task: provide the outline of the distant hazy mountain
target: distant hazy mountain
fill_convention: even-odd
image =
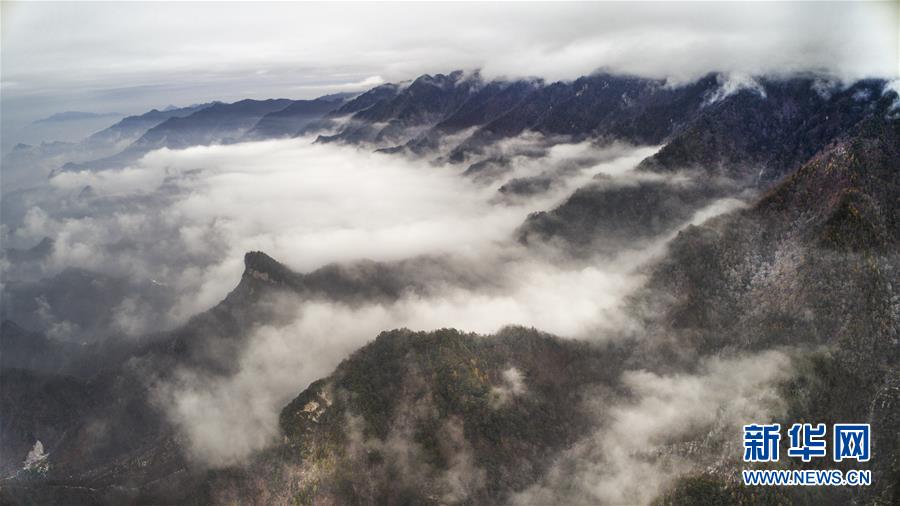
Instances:
[[[30,281],[7,279],[3,289],[3,303],[0,309],[0,320],[12,319],[27,328],[40,329],[58,327],[61,340],[79,343],[84,342],[102,342],[112,334],[117,335],[122,331],[114,324],[115,315],[113,309],[129,297],[142,303],[162,304],[167,294],[166,289],[149,281],[139,282],[76,268],[68,268],[57,274],[46,278]],[[52,246],[45,242],[26,252],[14,250],[7,252],[7,259],[19,262],[28,261],[41,262],[52,252]]]
[[[182,108],[168,107],[162,111],[155,109],[143,114],[126,117],[117,123],[88,137],[87,142],[91,144],[118,143],[125,141],[132,142],[141,136],[148,130],[171,118],[184,117],[216,103],[210,103],[193,105]]]
[[[328,113],[339,107],[345,100],[346,96],[338,95],[319,98],[314,100],[301,100],[295,101],[283,109],[269,113],[262,117],[243,137],[248,140],[255,140],[271,138],[290,137],[296,136],[306,127],[319,120]]]
[[[287,99],[253,100],[248,99],[231,104],[217,103],[186,116],[170,118],[148,131],[128,149],[143,152],[162,147],[167,147],[175,149],[218,142],[227,142],[236,140],[267,114],[284,109],[294,102]]]
[[[95,134],[99,140],[139,131],[141,135],[115,155],[83,163],[65,165],[59,170],[97,170],[115,167],[138,159],[149,151],[161,148],[181,149],[192,146],[236,142],[249,135],[248,139],[258,139],[273,136],[294,135],[306,125],[319,119],[341,103],[340,96],[309,101],[294,101],[286,99],[254,100],[248,99],[229,104],[219,102],[166,111],[153,110],[141,116],[127,118],[112,128]],[[282,111],[293,105],[292,109],[274,117],[267,116]],[[259,127],[253,128],[264,119]]]
[[[114,112],[102,113],[98,113],[79,111],[65,111],[67,112],[56,113],[44,118],[36,120],[35,123],[43,123],[68,121],[103,118],[108,117],[120,117],[124,115]]]
[[[20,144],[4,155],[2,161],[4,182],[3,193],[37,184],[62,167],[66,169],[77,169],[84,162],[114,155],[142,136],[146,131],[170,118],[188,115],[211,104],[201,104],[183,108],[177,108],[164,111],[153,110],[141,115],[127,117],[77,142],[45,142],[35,145]]]

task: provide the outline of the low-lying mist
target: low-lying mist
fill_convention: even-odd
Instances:
[[[134,335],[172,327],[219,302],[239,281],[245,251],[261,250],[298,271],[308,271],[328,263],[367,259],[386,262],[426,254],[447,253],[478,257],[498,242],[504,242],[529,213],[550,207],[596,172],[626,170],[654,149],[614,145],[599,148],[586,142],[553,147],[540,159],[517,157],[512,171],[517,178],[536,173],[552,173],[573,159],[596,158],[597,165],[577,170],[559,170],[560,184],[542,194],[502,205],[491,203],[498,187],[459,176],[464,167],[431,164],[399,156],[375,154],[364,148],[317,144],[306,138],[288,140],[201,147],[177,151],[164,149],[150,153],[134,165],[117,170],[62,172],[49,179],[50,188],[23,203],[28,209],[21,224],[4,227],[5,243],[28,247],[49,236],[56,242],[34,278],[48,277],[73,267],[142,283],[155,292],[167,291],[170,303],[166,308],[137,293],[129,305],[116,308],[118,331]],[[7,278],[25,272],[7,264]]]
[[[784,415],[785,406],[777,390],[777,384],[791,376],[790,357],[785,351],[771,351],[736,357],[703,359],[693,373],[662,375],[642,370],[628,371],[623,376],[623,382],[630,393],[628,397],[598,405],[598,417],[604,420],[602,428],[575,445],[559,457],[544,480],[515,496],[512,503],[522,505],[555,504],[648,504],[678,476],[696,469],[699,464],[711,469],[718,464],[713,456],[699,463],[690,458],[692,454],[700,454],[703,446],[725,445],[726,454],[737,455],[739,451],[737,435],[742,424]]]
[[[55,241],[50,255],[41,263],[40,275],[49,276],[71,267],[144,282],[169,294],[163,307],[145,302],[139,292],[112,309],[120,333],[134,335],[171,328],[220,301],[240,280],[245,252],[260,249],[300,273],[334,262],[352,262],[363,259],[390,262],[431,255],[455,269],[470,271],[477,282],[447,279],[423,293],[410,292],[393,301],[371,300],[360,304],[283,294],[274,301],[291,322],[259,326],[248,335],[234,375],[220,376],[182,366],[167,381],[154,385],[154,399],[186,437],[189,453],[197,462],[212,466],[235,464],[278,440],[278,411],[311,382],[330,373],[339,362],[383,330],[402,327],[418,330],[452,327],[487,334],[511,324],[535,327],[565,337],[604,341],[634,334],[641,327],[622,310],[627,297],[645,282],[646,266],[665,252],[666,244],[682,228],[742,205],[737,199],[717,199],[695,211],[692,217],[651,240],[617,241],[609,254],[576,262],[547,248],[526,247],[515,240],[514,232],[531,212],[554,208],[576,189],[600,175],[603,184],[631,185],[648,179],[690,185],[690,176],[636,173],[631,170],[657,148],[585,142],[544,146],[539,139],[525,136],[497,147],[507,167],[489,179],[465,176],[466,166],[440,164],[398,155],[376,154],[365,148],[315,143],[305,138],[151,152],[134,165],[116,170],[63,172],[50,179],[48,196],[28,211],[21,226],[6,232],[20,244],[51,237]],[[497,197],[505,181],[534,177],[553,178],[545,190],[512,199]]]

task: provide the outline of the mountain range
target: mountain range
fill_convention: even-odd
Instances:
[[[626,469],[626,462],[609,461],[608,435],[642,398],[646,378],[718,378],[702,365],[770,352],[784,358],[793,373],[775,381],[781,407],[774,421],[865,422],[873,426],[872,459],[869,463],[789,462],[783,468],[871,468],[875,481],[871,487],[744,487],[739,484],[739,441],[728,417],[692,420],[673,433],[655,436],[635,459],[659,472],[659,493],[617,496],[621,501],[666,504],[894,504],[900,501],[900,255],[900,97],[881,79],[839,84],[816,76],[740,78],[717,73],[678,86],[661,80],[597,73],[571,81],[487,80],[477,72],[456,71],[373,88],[357,95],[333,95],[311,100],[274,99],[204,104],[128,117],[81,142],[78,153],[105,151],[103,156],[59,165],[51,175],[128,166],[153,150],[306,136],[321,144],[350,144],[383,155],[457,166],[461,177],[495,187],[498,200],[544,195],[569,173],[598,163],[589,158],[533,176],[520,176],[514,169],[521,159],[543,160],[557,145],[581,143],[661,146],[625,180],[597,173],[552,207],[531,213],[502,243],[584,268],[594,261],[612,263],[623,244],[642,249],[667,236],[665,251],[641,273],[644,284],[625,301],[624,310],[638,325],[599,342],[561,337],[515,324],[485,336],[452,327],[421,332],[387,328],[316,381],[300,386],[279,413],[276,441],[245,459],[214,467],[196,463],[182,428],[161,407],[161,386],[185,381],[183,373],[209,381],[236,378],[259,327],[286,325],[295,316],[276,302],[286,297],[305,306],[327,303],[349,308],[439,294],[448,286],[484,286],[491,273],[432,254],[393,261],[353,261],[297,272],[260,251],[247,252],[241,281],[222,301],[177,328],[123,341],[105,316],[116,301],[137,290],[164,299],[167,289],[82,270],[67,270],[42,280],[4,279],[0,349],[0,497],[4,504],[159,504],[587,504],[599,501],[583,477],[585,461]],[[74,341],[36,316],[45,302],[91,337]],[[40,247],[5,251],[4,260],[18,269],[43,260],[55,246],[51,237]],[[743,207],[691,224],[696,214],[723,199],[741,200]],[[22,465],[39,441],[41,465]]]
[[[115,112],[103,113],[97,113],[81,111],[67,111],[60,113],[56,113],[44,118],[35,121],[35,123],[41,123],[78,120],[111,117],[120,117],[124,115]]]

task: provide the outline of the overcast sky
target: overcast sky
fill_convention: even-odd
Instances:
[[[870,76],[896,77],[898,70],[898,8],[896,2],[868,3],[593,3],[463,4],[363,3],[16,3],[3,1],[2,12],[2,100],[5,131],[15,122],[39,118],[63,110],[138,112],[154,107],[250,97],[310,98],[331,91],[361,89],[381,81],[402,80],[421,74],[481,67],[487,75],[537,75],[552,79],[574,78],[601,67],[616,71],[686,80],[712,70],[764,73],[804,70],[826,71],[847,78]]]

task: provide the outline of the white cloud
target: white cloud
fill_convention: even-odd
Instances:
[[[158,386],[158,399],[188,438],[193,457],[215,465],[233,463],[270,443],[278,434],[277,415],[281,407],[310,382],[329,373],[342,358],[386,329],[404,327],[423,331],[449,326],[488,334],[510,324],[533,326],[563,336],[603,339],[613,331],[625,334],[638,328],[622,311],[623,300],[644,282],[643,267],[663,252],[675,229],[649,243],[622,244],[617,254],[598,261],[571,265],[516,245],[512,232],[530,212],[551,208],[597,173],[619,185],[642,179],[630,170],[657,148],[636,148],[620,144],[598,147],[588,142],[554,145],[541,157],[518,157],[515,152],[545,149],[540,139],[526,137],[505,141],[500,147],[513,161],[507,177],[523,177],[550,172],[563,182],[551,192],[517,203],[495,202],[497,183],[482,184],[461,176],[462,166],[427,164],[404,156],[375,154],[364,148],[314,143],[308,138],[154,151],[126,169],[60,174],[51,180],[52,194],[34,205],[18,234],[22,240],[51,236],[56,242],[44,274],[75,266],[171,289],[176,296],[166,321],[145,300],[130,297],[114,308],[113,323],[118,330],[134,334],[175,325],[219,302],[240,279],[244,252],[261,249],[298,271],[309,271],[330,262],[364,259],[387,261],[439,254],[449,266],[480,280],[473,284],[444,279],[424,293],[409,293],[394,301],[372,301],[351,307],[336,301],[281,299],[282,314],[294,315],[291,324],[258,328],[248,337],[248,348],[239,358],[239,373],[225,378],[210,378],[194,370],[180,370],[173,381]],[[697,211],[692,223],[733,208],[738,201],[722,200]],[[511,371],[503,389],[516,396],[524,387]],[[689,184],[685,175],[674,175],[671,184]],[[92,196],[80,197],[84,184],[93,187]]]
[[[492,397],[491,401],[492,407],[498,408],[504,406],[513,398],[521,395],[525,393],[527,389],[525,382],[523,373],[515,367],[509,367],[503,371],[501,384],[493,387],[491,391]]]
[[[229,378],[206,379],[184,370],[179,381],[162,385],[161,404],[187,435],[195,458],[212,466],[237,462],[274,441],[278,434],[277,420],[280,409],[309,383],[330,373],[344,357],[372,339],[382,330],[403,327],[419,330],[453,327],[484,333],[494,332],[509,323],[533,326],[565,336],[604,340],[612,331],[627,332],[637,330],[637,326],[623,314],[621,305],[625,297],[642,284],[643,278],[636,269],[661,251],[661,245],[642,252],[624,252],[619,259],[583,268],[565,269],[531,260],[497,259],[485,254],[479,261],[494,266],[496,280],[513,278],[498,290],[483,290],[448,287],[429,297],[410,295],[392,303],[371,303],[356,307],[331,302],[307,301],[286,297],[279,300],[283,313],[296,315],[294,322],[282,327],[265,326],[249,337],[247,350],[240,360],[240,372]],[[509,367],[497,392],[499,405],[526,392],[526,381],[515,367]]]
[[[733,358],[709,358],[700,363],[697,372],[665,375],[644,371],[630,371],[623,374],[623,383],[630,394],[629,398],[611,405],[608,399],[598,408],[605,423],[591,436],[575,445],[561,457],[545,480],[515,497],[513,503],[527,505],[562,503],[569,504],[648,504],[677,476],[694,469],[717,465],[717,459],[732,461],[740,457],[740,426],[745,423],[763,423],[783,414],[784,407],[776,385],[790,376],[790,361],[786,353],[769,351],[759,354]],[[713,460],[697,461],[699,454]]]
[[[11,234],[22,244],[35,243],[46,235],[55,239],[54,251],[45,264],[45,276],[74,266],[167,287],[179,296],[167,321],[139,317],[140,305],[121,305],[121,327],[137,333],[141,322],[171,326],[218,303],[239,280],[244,252],[261,250],[303,273],[329,263],[366,259],[389,261],[430,254],[448,254],[473,259],[486,255],[501,255],[514,230],[530,212],[549,208],[596,173],[623,174],[656,148],[635,148],[618,143],[601,149],[588,143],[555,145],[542,158],[515,157],[508,177],[525,177],[555,170],[562,183],[548,193],[513,203],[495,203],[498,183],[484,184],[459,176],[464,167],[428,164],[401,156],[373,154],[365,148],[316,144],[305,138],[221,146],[195,147],[178,151],[162,149],[121,170],[64,172],[50,179],[49,194],[31,203],[23,225]],[[529,278],[536,292],[573,274],[562,272]],[[510,154],[539,143],[528,138],[508,140],[501,149]],[[587,270],[574,275],[614,284],[617,273]],[[568,318],[550,326],[573,332],[579,318]],[[571,160],[596,160],[582,169],[571,169]],[[504,323],[485,317],[485,328]],[[593,301],[579,310],[588,313],[596,307]],[[93,188],[90,196],[81,196],[85,186]],[[544,298],[541,303],[564,304]]]
[[[722,100],[740,91],[745,90],[753,92],[766,99],[766,94],[764,89],[752,76],[742,73],[730,73],[728,74],[720,75],[718,79],[720,87],[706,99],[705,103],[708,105]]]
[[[461,167],[423,164],[397,155],[379,155],[353,147],[311,144],[309,138],[152,152],[131,168],[70,174],[52,180],[56,194],[31,212],[20,234],[57,239],[47,273],[74,265],[171,288],[177,296],[167,322],[137,299],[126,299],[115,310],[113,321],[118,329],[131,333],[174,325],[218,302],[239,281],[245,251],[262,250],[302,272],[329,262],[359,259],[398,260],[433,253],[484,281],[474,286],[446,280],[426,293],[408,294],[393,302],[372,302],[352,307],[330,301],[281,300],[285,313],[295,317],[286,327],[262,327],[248,337],[249,345],[234,377],[211,379],[191,370],[179,371],[176,381],[160,386],[159,395],[174,421],[187,433],[195,458],[218,464],[233,462],[268,444],[277,433],[277,413],[286,401],[315,379],[328,374],[341,359],[385,329],[401,327],[424,330],[450,326],[489,334],[510,323],[534,326],[564,336],[602,338],[612,330],[627,332],[635,325],[621,311],[622,300],[643,282],[642,265],[663,253],[669,234],[649,245],[642,243],[595,264],[559,265],[544,255],[534,256],[511,240],[512,232],[530,211],[552,207],[586,179],[600,172],[623,182],[632,178],[629,169],[654,150],[616,145],[601,149],[585,143],[554,147],[542,160],[524,159],[511,173],[522,175],[569,165],[571,158],[598,160],[581,171],[564,170],[568,182],[552,193],[517,205],[491,203],[497,185],[479,185],[460,176]],[[698,218],[730,209],[719,201],[696,214]],[[87,203],[77,197],[81,184],[91,184],[96,190]],[[507,390],[520,390],[511,376]]]
[[[210,3],[125,4],[3,3],[4,115],[12,118],[70,109],[137,110],[169,104],[286,95],[290,98],[306,98],[381,78],[391,81],[410,79],[421,73],[480,68],[489,76],[541,76],[551,79],[569,79],[601,69],[683,81],[714,70],[749,74],[823,71],[846,79],[867,76],[898,77],[897,3],[891,2],[751,2],[635,2],[491,4],[458,3],[344,4],[310,3]]]

